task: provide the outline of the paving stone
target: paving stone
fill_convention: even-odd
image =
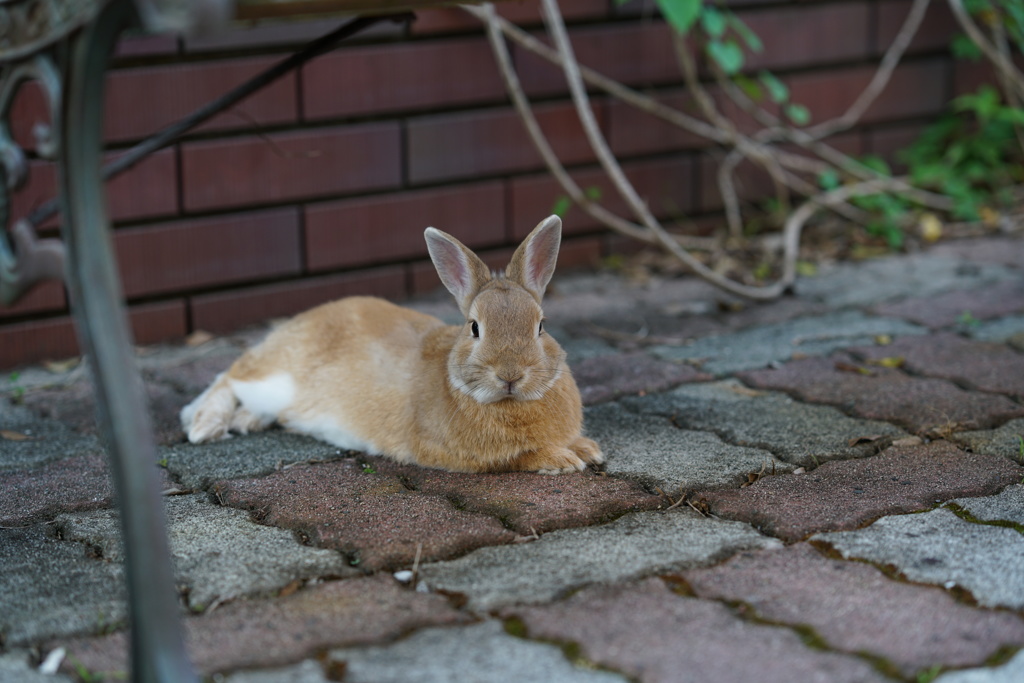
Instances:
[[[910,580],[950,587],[957,585],[969,590],[981,606],[1024,609],[1024,565],[1019,561],[1024,554],[1024,535],[1010,528],[966,522],[949,510],[941,508],[921,514],[884,517],[865,529],[817,535],[814,539],[823,541],[839,551],[844,557],[863,559],[894,566]]]
[[[660,579],[649,579],[632,585],[588,588],[561,602],[551,605],[510,609],[505,612],[522,620],[529,637],[576,643],[584,657],[646,683],[683,681],[694,682],[751,681],[789,683],[796,681],[886,681],[864,661],[850,656],[808,649],[795,632],[782,627],[762,625],[740,620],[724,604],[676,595]]]
[[[972,338],[980,340],[1007,344],[1019,351],[1024,351],[1024,315],[1006,317],[969,326],[962,330]]]
[[[1024,469],[1006,460],[961,451],[948,442],[939,441],[924,445],[891,447],[878,456],[858,460],[832,461],[804,474],[764,477],[746,488],[701,492],[694,497],[705,502],[713,513],[725,518],[748,522],[764,532],[789,541],[799,540],[817,531],[851,529],[884,515],[923,510],[954,497],[988,495],[1022,479]]]
[[[1014,419],[993,430],[982,430],[961,432],[951,435],[950,439],[964,447],[976,452],[991,455],[996,455],[1008,458],[1020,464],[1024,464],[1024,447],[1021,442],[1024,437],[1024,419]]]
[[[478,474],[456,473],[396,463],[380,457],[364,457],[377,473],[396,476],[405,487],[450,500],[458,509],[488,515],[499,519],[504,526],[522,535],[546,532],[561,528],[589,525],[609,521],[627,512],[655,509],[663,502],[663,498],[645,491],[635,483],[589,473],[554,477],[525,472],[494,474]]]
[[[210,614],[184,620],[186,646],[191,662],[202,676],[245,668],[277,667],[298,662],[328,648],[334,647],[377,644],[390,641],[414,629],[430,626],[465,623],[470,618],[451,607],[443,596],[422,594],[403,588],[388,575],[329,582],[308,588],[274,600],[241,600],[221,607]],[[107,672],[125,671],[127,667],[127,637],[124,631],[109,636],[60,642],[77,661],[90,671]]]
[[[934,679],[934,683],[1018,683],[1024,679],[1024,650],[1016,654],[1012,659],[1001,666],[986,668],[981,668],[945,673]]]
[[[1000,283],[964,291],[954,291],[936,296],[917,296],[894,303],[885,304],[875,308],[874,312],[880,315],[896,317],[935,329],[961,325],[968,328],[973,321],[990,319],[1024,312],[1024,280],[1014,279]]]
[[[60,513],[95,509],[113,506],[113,485],[106,457],[99,455],[85,455],[51,463],[37,469],[14,471],[0,474],[0,490],[5,492],[0,498],[0,526],[20,526],[51,518]],[[174,484],[164,471],[160,470],[161,486],[165,489],[172,488]]]
[[[617,403],[588,408],[585,414],[589,434],[601,444],[607,458],[605,469],[609,475],[635,480],[651,488],[656,486],[667,492],[735,486],[747,481],[747,474],[765,469],[781,472],[791,471],[793,466],[777,460],[766,450],[727,444],[711,432],[679,429],[669,418],[653,415],[638,415]]]
[[[77,434],[57,421],[40,419],[24,406],[11,404],[8,400],[0,397],[0,428],[13,434],[0,438],[0,471],[21,470],[68,458],[72,455],[88,456],[95,455],[103,456],[105,452],[97,436]],[[21,440],[20,436],[29,437]]]
[[[1018,237],[990,235],[978,238],[957,239],[938,243],[928,251],[931,255],[958,259],[983,264],[996,264],[1018,269],[1024,267],[1024,241]]]
[[[712,564],[740,550],[775,546],[778,542],[760,535],[747,525],[705,518],[692,511],[676,509],[668,513],[645,512],[626,515],[607,525],[551,532],[530,543],[482,548],[458,560],[422,565],[419,574],[430,588],[465,594],[471,609],[486,610],[517,603],[534,603],[552,600],[574,589],[593,583],[606,583],[627,580],[650,574]]]
[[[254,524],[246,512],[214,505],[201,496],[176,496],[165,498],[166,523],[177,585],[183,588],[190,610],[200,610],[214,603],[249,595],[268,594],[297,581],[325,577],[351,576],[357,573],[338,552],[302,546],[290,531]],[[103,557],[112,562],[124,562],[118,516],[114,510],[101,510],[97,512],[60,516],[56,523],[66,540],[79,541],[101,550]]]
[[[996,521],[1013,522],[1024,526],[1024,484],[1016,484],[1007,487],[997,495],[983,497],[961,498],[950,502],[963,508],[975,518],[981,521]]]
[[[868,344],[881,335],[895,336],[925,333],[924,328],[897,320],[867,316],[855,311],[844,311],[810,318],[802,318],[782,323],[754,328],[726,335],[702,338],[686,346],[652,346],[650,352],[667,360],[699,362],[701,369],[716,375],[730,374],[739,371],[766,367],[799,356],[820,356],[848,346]]]
[[[1024,355],[1001,344],[969,340],[954,334],[947,333],[918,337],[904,337],[886,346],[874,346],[849,349],[849,352],[870,362],[880,362],[886,359],[903,359],[903,368],[915,375],[948,379],[960,385],[983,391],[1001,393],[1016,397],[1024,397]],[[1024,306],[1024,291],[1021,299]]]
[[[261,670],[237,672],[223,678],[224,683],[330,683],[329,679],[325,676],[323,668],[319,663],[313,660],[307,660],[292,666]]]
[[[345,552],[350,563],[364,570],[395,569],[412,564],[421,544],[423,560],[445,559],[462,554],[481,546],[511,542],[516,536],[495,517],[459,509],[444,496],[428,494],[408,489],[397,476],[367,471],[356,461],[350,459],[321,465],[301,465],[262,478],[220,482],[213,487],[218,498],[225,505],[256,511],[260,522],[298,531],[306,536],[312,544]]]
[[[124,576],[121,565],[90,557],[87,547],[79,543],[57,540],[50,525],[41,524],[24,528],[0,529],[0,633],[6,647],[28,645],[45,638],[86,633],[97,633],[122,622],[127,616],[124,599]]]
[[[346,683],[442,683],[471,680],[475,683],[505,683],[512,680],[560,683],[625,683],[625,677],[609,672],[589,670],[573,665],[556,645],[528,641],[507,634],[501,622],[489,620],[482,623],[464,627],[425,629],[393,645],[362,649],[333,650],[329,655],[332,664],[344,667]]]
[[[817,276],[798,279],[795,284],[796,296],[809,298],[835,308],[878,304],[895,299],[911,296],[927,299],[948,291],[971,289],[1018,277],[1013,271],[999,265],[965,263],[959,258],[936,256],[922,254],[908,257],[892,256],[862,261],[837,264],[821,268]]]
[[[158,454],[166,463],[166,468],[186,487],[194,489],[206,489],[215,481],[269,474],[286,465],[312,461],[330,461],[344,457],[345,453],[334,446],[307,436],[272,429],[264,432],[232,437],[225,440],[195,445],[190,443],[183,443],[159,448]]]
[[[721,565],[712,568],[687,571],[682,576],[698,597],[738,603],[751,607],[759,618],[775,623],[810,626],[829,648],[850,653],[866,653],[886,659],[907,678],[936,665],[955,667],[979,665],[1001,648],[1024,646],[1024,619],[1009,613],[976,609],[960,603],[942,590],[894,581],[869,564],[827,559],[807,544],[801,543],[782,549],[740,553]]]
[[[30,652],[25,650],[18,650],[0,655],[0,681],[7,681],[11,683],[73,683],[73,679],[59,674],[45,674],[38,671],[38,667],[33,665]]]
[[[1024,414],[1024,408],[1003,396],[962,390],[950,381],[940,379],[911,377],[897,369],[860,364],[847,354],[838,353],[826,358],[809,358],[792,361],[777,369],[757,370],[739,373],[739,378],[746,384],[760,389],[779,390],[794,394],[801,400],[834,405],[847,412],[864,418],[894,422],[914,433],[945,433],[968,429],[987,428]]]
[[[903,430],[884,422],[851,418],[831,407],[799,403],[784,394],[749,389],[734,379],[724,381],[683,386],[666,393],[640,398],[623,399],[622,404],[643,415],[655,414],[670,417],[674,424],[687,429],[712,431],[731,443],[767,450],[786,462],[807,467],[831,460],[861,457],[875,454],[894,439],[908,436]]]
[[[629,395],[642,395],[663,391],[683,383],[710,380],[712,376],[699,371],[692,366],[659,360],[644,353],[636,352],[621,354],[596,356],[576,363],[572,368],[573,375],[579,388],[584,405],[593,405]]]

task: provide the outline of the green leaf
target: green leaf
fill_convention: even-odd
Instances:
[[[758,103],[763,97],[763,91],[760,85],[755,81],[738,73],[733,78],[734,84],[742,90],[747,97]]]
[[[787,117],[795,124],[799,126],[807,125],[811,120],[811,116],[809,110],[803,105],[795,103],[790,103],[785,106],[784,110]]]
[[[961,34],[954,37],[951,42],[950,46],[953,56],[959,59],[966,59],[970,61],[978,61],[982,58],[983,54],[977,44],[965,35]]]
[[[825,190],[831,190],[837,188],[841,182],[839,174],[836,170],[829,168],[819,173],[818,178],[818,182],[820,187]]]
[[[781,104],[789,100],[789,92],[788,88],[784,83],[771,73],[767,71],[762,71],[759,75],[759,80],[766,88],[772,101],[777,104]]]
[[[674,29],[682,35],[686,35],[700,14],[703,0],[656,0],[658,5],[666,19]]]
[[[701,27],[708,36],[717,39],[721,38],[727,28],[727,23],[724,15],[719,10],[709,6],[704,8],[700,15]]]
[[[729,25],[743,40],[747,44],[748,48],[755,52],[761,52],[763,49],[763,44],[759,37],[741,20],[731,12],[726,13],[726,20]]]
[[[584,193],[586,197],[593,201],[599,201],[602,196],[602,192],[600,187],[596,186],[590,186],[584,189]]]
[[[712,41],[707,46],[707,51],[710,56],[726,74],[731,75],[739,71],[742,67],[744,62],[744,58],[742,50],[735,41],[730,40],[725,42],[719,41]]]
[[[571,207],[572,202],[569,196],[563,195],[556,200],[551,210],[552,213],[563,219]]]

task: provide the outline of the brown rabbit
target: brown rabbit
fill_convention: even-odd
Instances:
[[[476,255],[454,238],[431,227],[424,231],[428,250],[442,282],[454,296],[467,322],[449,327],[436,318],[371,297],[352,297],[319,306],[293,318],[240,358],[180,414],[190,442],[199,443],[266,428],[274,422],[344,448],[389,456],[399,461],[460,472],[530,470],[548,474],[574,472],[604,461],[596,442],[582,436],[582,401],[559,344],[543,331],[542,296],[554,270],[560,241],[561,220],[553,215],[539,224],[515,252],[505,274],[492,274]]]

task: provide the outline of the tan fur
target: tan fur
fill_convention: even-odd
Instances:
[[[182,421],[191,441],[201,442],[264,428],[273,422],[337,443],[351,437],[377,453],[429,467],[466,472],[529,470],[551,473],[576,471],[604,459],[597,444],[582,436],[582,409],[579,393],[558,343],[545,333],[537,333],[542,317],[539,301],[554,266],[561,223],[553,216],[540,224],[517,251],[509,268],[509,277],[491,276],[476,256],[455,239],[431,228],[427,232],[428,245],[442,279],[456,297],[467,319],[464,325],[446,326],[436,318],[371,297],[352,297],[326,304],[299,315],[270,334],[265,341],[242,356],[198,398],[182,411]],[[245,387],[263,382],[285,395],[294,385],[294,399],[273,415],[258,414],[259,403],[238,403]],[[477,322],[479,337],[473,337],[473,322]],[[340,432],[322,425],[342,425]]]

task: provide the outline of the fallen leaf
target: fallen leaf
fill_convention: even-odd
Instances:
[[[288,584],[279,591],[278,597],[286,597],[298,591],[302,586],[304,582],[300,579],[295,579]]]
[[[1000,214],[996,211],[989,207],[985,206],[978,209],[978,214],[982,220],[983,223],[988,227],[998,227],[1000,220]]]
[[[754,397],[762,396],[764,392],[756,390],[740,385],[731,385],[727,388],[734,393],[744,396],[753,398]]]
[[[185,344],[190,347],[197,347],[207,343],[215,338],[213,334],[203,330],[197,330],[186,337]]]
[[[20,441],[33,440],[33,437],[17,432],[9,430],[0,430],[0,438],[11,441]]]
[[[884,435],[871,435],[867,436],[854,437],[848,440],[848,446],[852,447],[861,444],[872,443],[880,439],[884,438]]]
[[[868,376],[874,376],[874,373],[870,370],[866,368],[842,361],[836,361],[834,366],[836,370]]]
[[[873,365],[889,368],[901,368],[905,363],[905,358],[901,356],[897,356],[895,357],[886,357],[878,359],[869,359],[866,363]]]
[[[54,374],[61,374],[69,371],[76,367],[80,361],[78,357],[57,361],[45,361],[42,366],[48,371]]]
[[[942,221],[933,213],[928,212],[921,215],[918,225],[920,236],[925,242],[932,243],[937,241],[942,237],[943,231]]]
[[[875,335],[874,340],[877,345],[884,346],[888,345],[892,343],[892,336],[885,334]]]
[[[893,441],[893,446],[913,446],[922,444],[923,440],[919,437],[915,436],[911,436]]]

